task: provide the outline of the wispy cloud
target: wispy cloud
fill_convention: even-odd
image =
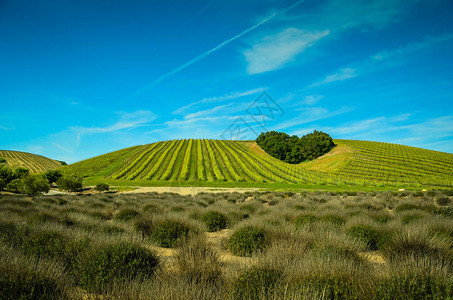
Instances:
[[[342,81],[348,79],[353,78],[357,76],[356,69],[352,68],[343,68],[332,74],[327,76],[322,80],[318,82],[316,82],[310,85],[310,87],[314,87],[334,82],[338,81]]]
[[[308,87],[316,87],[338,81],[341,81],[368,74],[380,70],[397,66],[405,63],[409,58],[412,53],[430,48],[437,44],[453,39],[453,33],[449,33],[437,36],[427,36],[421,41],[413,43],[410,43],[404,46],[390,50],[383,51],[373,54],[365,59],[351,64],[346,67],[341,68],[323,79],[312,84]]]
[[[347,113],[353,110],[352,108],[348,107],[343,107],[333,111],[329,111],[327,108],[321,107],[309,107],[307,108],[300,108],[301,112],[298,116],[282,122],[274,126],[273,126],[272,130],[290,129],[294,127],[313,122],[324,119],[326,119],[343,114]]]
[[[3,130],[8,130],[6,131],[12,130],[15,128],[13,127],[8,126],[0,125],[0,129]]]
[[[143,110],[140,110],[130,113],[125,112],[119,113],[119,120],[112,124],[102,127],[94,127],[74,126],[69,129],[80,134],[78,135],[85,134],[106,133],[113,132],[123,130],[130,130],[139,127],[144,126],[149,123],[156,119],[156,115],[150,111]]]
[[[217,103],[235,99],[255,94],[261,93],[267,90],[267,88],[255,88],[257,89],[253,89],[245,91],[240,92],[240,91],[231,92],[227,94],[220,96],[203,98],[203,99],[196,101],[179,108],[172,113],[174,114],[185,114],[190,108],[195,107],[201,104],[213,103]]]
[[[196,57],[179,66],[171,71],[161,76],[152,82],[148,85],[136,92],[134,95],[140,94],[148,90],[161,82],[185,69],[206,57],[219,50],[226,46],[232,42],[238,39],[259,27],[268,22],[277,16],[285,13],[299,5],[306,0],[300,0],[285,8],[279,11],[274,12],[254,25],[248,28],[236,35],[224,41],[215,47],[209,50],[202,53]]]
[[[303,100],[299,103],[297,104],[300,105],[306,105],[311,106],[316,104],[324,97],[321,95],[307,95],[309,96],[304,96]]]
[[[313,46],[316,42],[329,34],[329,30],[319,31],[307,31],[298,29],[291,27],[293,28],[288,28],[277,34],[264,37],[263,39],[256,43],[249,49],[242,52],[248,64],[247,69],[248,74],[256,74],[275,70],[280,68],[292,60],[307,48]]]

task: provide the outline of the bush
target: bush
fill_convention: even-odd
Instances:
[[[451,243],[448,239],[433,237],[422,232],[401,232],[403,233],[394,234],[382,250],[389,261],[397,260],[401,257],[422,258],[432,258],[437,260],[440,262],[448,262],[453,265],[453,254],[451,251]]]
[[[30,234],[30,230],[26,227],[20,226],[13,223],[0,223],[0,237],[3,242],[13,247],[17,247],[21,245],[25,239],[27,239]]]
[[[340,300],[345,299],[360,299],[359,291],[358,286],[359,282],[351,276],[346,274],[314,274],[301,279],[303,286],[308,287],[324,295],[323,299],[336,299]]]
[[[115,217],[115,220],[122,221],[128,221],[140,215],[138,211],[131,209],[124,209],[120,211],[119,212]]]
[[[42,193],[46,193],[50,191],[50,187],[49,183],[45,177],[37,175],[29,175],[31,176],[26,176],[21,178],[21,193],[22,193],[30,197],[35,196]]]
[[[336,215],[326,215],[321,218],[322,222],[323,221],[331,223],[335,225],[340,226],[344,224],[346,222],[344,218],[340,216]]]
[[[50,190],[50,186],[46,178],[42,176],[38,175],[25,175],[20,178],[15,179],[10,182],[6,187],[7,190],[14,193],[21,193],[26,195],[30,197],[38,195],[42,193],[46,193]]]
[[[56,183],[62,176],[62,173],[58,170],[49,170],[45,172],[44,175],[47,179],[50,184]]]
[[[57,180],[57,185],[59,189],[64,191],[71,192],[77,192],[81,190],[83,186],[81,177],[73,176],[64,176]]]
[[[108,234],[112,235],[116,234],[120,234],[124,232],[125,230],[122,228],[115,226],[108,225],[110,226],[105,226],[102,228],[102,232]]]
[[[205,240],[204,236],[195,235],[187,239],[180,245],[178,253],[176,256],[176,262],[181,275],[190,282],[203,285],[217,285],[222,283],[222,268],[224,264],[220,261],[217,252],[213,250]]]
[[[272,296],[276,291],[275,289],[282,279],[282,273],[279,271],[271,268],[263,267],[252,267],[252,268],[244,272],[239,276],[234,283],[233,290],[233,299],[263,299],[269,297],[269,299],[273,298]]]
[[[63,287],[54,279],[47,276],[42,276],[42,274],[33,273],[22,268],[13,269],[12,267],[0,266],[0,299],[67,299],[67,295]]]
[[[410,273],[403,275],[394,275],[378,285],[376,291],[378,299],[391,299],[400,300],[411,299],[449,299],[453,294],[453,279],[449,279],[441,278],[425,274]]]
[[[373,226],[364,224],[358,224],[360,225],[355,225],[348,228],[346,232],[350,236],[361,241],[365,242],[367,245],[368,250],[376,250],[379,239],[379,232]]]
[[[152,232],[153,226],[152,220],[146,219],[140,219],[134,223],[134,228],[142,234],[142,238],[148,237]]]
[[[81,262],[80,268],[77,273],[80,287],[95,292],[101,292],[112,285],[116,281],[123,281],[126,279],[133,279],[138,277],[145,278],[151,277],[155,272],[158,265],[158,257],[148,250],[144,248],[131,244],[121,243],[122,244],[110,245],[104,247],[88,256],[86,259]]]
[[[405,214],[405,215],[401,217],[401,220],[402,224],[408,224],[418,220],[423,219],[423,215],[415,213],[408,213],[410,214]]]
[[[46,231],[42,232],[36,232],[32,233],[30,237],[24,241],[21,248],[25,255],[45,256],[52,257],[60,256],[64,253],[65,245],[68,241],[64,236],[59,233],[55,232],[49,232]]]
[[[110,188],[108,184],[106,183],[99,183],[95,186],[95,190],[100,192],[109,191],[109,187]]]
[[[250,256],[254,253],[263,250],[266,244],[267,240],[267,235],[266,231],[257,227],[249,226],[240,229],[233,233],[229,240],[228,247],[232,254],[239,256]]]
[[[207,228],[208,231],[211,232],[218,231],[226,228],[228,223],[227,217],[218,212],[212,211],[205,214],[201,217],[201,221],[204,223]]]
[[[440,206],[446,206],[452,201],[447,197],[441,197],[436,199],[436,203]]]
[[[155,225],[150,235],[150,239],[155,242],[158,246],[168,248],[173,247],[176,243],[178,241],[183,238],[187,237],[189,232],[189,228],[187,225],[177,221],[166,220]]]
[[[319,218],[313,215],[309,214],[303,214],[305,215],[301,215],[294,220],[294,223],[298,229],[299,228],[304,227],[317,221]]]
[[[15,169],[14,168],[13,174],[14,175],[12,175],[14,179],[21,179],[30,175],[30,173],[28,169],[20,167],[19,167]]]
[[[22,183],[20,179],[15,179],[11,181],[6,185],[6,190],[12,193],[20,193],[22,189]]]

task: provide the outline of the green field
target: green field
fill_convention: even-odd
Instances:
[[[41,173],[51,169],[55,169],[61,166],[61,162],[42,156],[26,152],[14,151],[0,150],[0,158],[5,159],[8,166],[12,168],[22,167],[28,169],[32,174]]]
[[[61,171],[87,177],[88,182],[105,180],[123,185],[129,183],[136,185],[168,185],[174,183],[190,183],[196,185],[230,186],[271,185],[301,185],[374,186],[453,186],[453,154],[388,143],[346,140],[334,140],[337,145],[332,151],[313,161],[294,165],[283,162],[266,154],[256,143],[249,141],[203,140],[186,139],[160,142],[123,149],[63,167]]]

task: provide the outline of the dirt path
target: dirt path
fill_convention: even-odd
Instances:
[[[229,193],[236,192],[242,193],[249,192],[259,191],[259,188],[231,188],[209,187],[180,187],[174,186],[176,187],[140,187],[136,189],[122,192],[125,193],[145,193],[149,192],[166,193],[176,193],[182,195],[195,195],[202,192],[216,193],[229,192]]]

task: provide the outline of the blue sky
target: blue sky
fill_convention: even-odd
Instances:
[[[398,143],[453,153],[453,1],[370,0],[284,1],[263,0],[125,1],[32,1],[2,0],[0,6],[0,149],[32,152],[70,163],[126,147],[163,140],[186,138],[256,138],[256,134],[266,130],[275,130],[301,135],[316,129],[325,131],[335,138],[356,139]]]

